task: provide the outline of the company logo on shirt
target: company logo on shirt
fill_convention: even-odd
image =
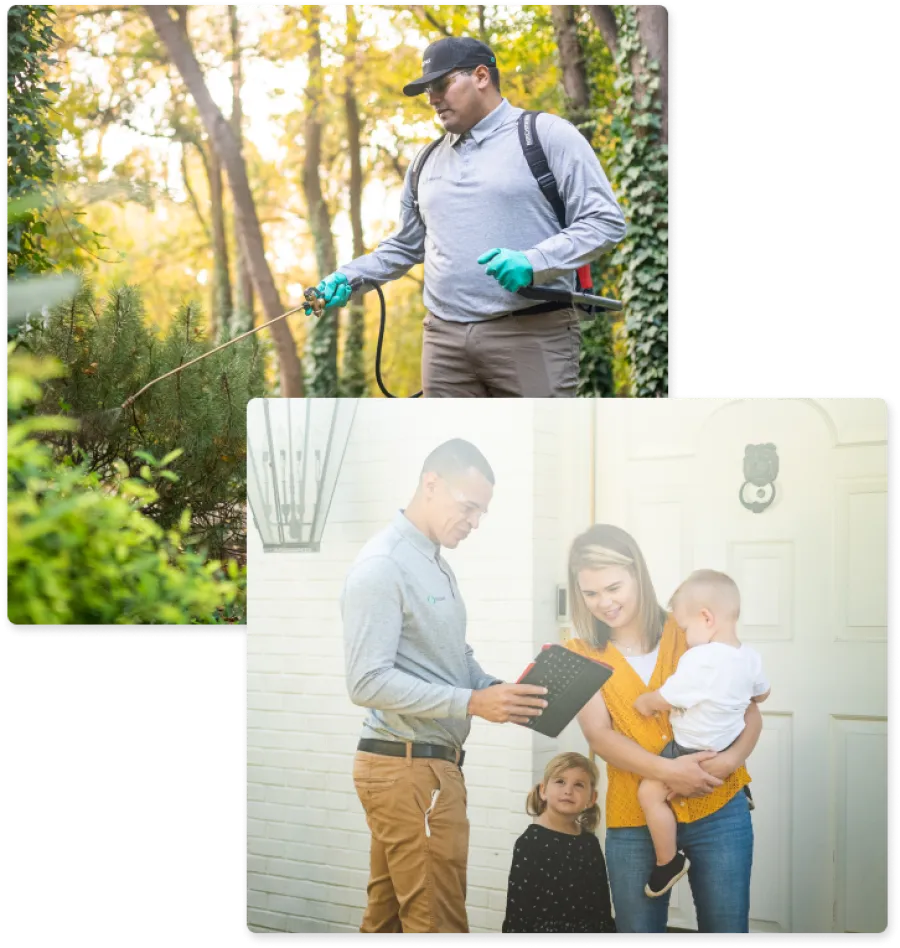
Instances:
[[[437,597],[433,596],[429,596],[427,601],[433,605],[438,602],[443,602],[447,598],[443,596]]]

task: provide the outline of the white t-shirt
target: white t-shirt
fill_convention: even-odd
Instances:
[[[650,652],[645,654],[632,656],[625,655],[626,660],[631,666],[646,685],[648,685],[655,668],[658,656],[659,647],[658,645]]]
[[[698,750],[724,751],[744,729],[744,714],[752,697],[766,693],[770,686],[762,666],[762,659],[758,652],[746,645],[738,647],[713,642],[691,648],[680,658],[676,671],[658,691],[676,709],[669,714],[674,736],[680,746]]]

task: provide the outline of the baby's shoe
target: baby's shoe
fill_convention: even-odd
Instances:
[[[653,898],[661,896],[670,890],[674,885],[689,869],[690,863],[685,854],[679,851],[670,862],[662,866],[657,865],[653,870],[644,891],[647,896]]]

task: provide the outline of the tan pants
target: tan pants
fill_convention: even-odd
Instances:
[[[367,888],[368,901],[360,931],[364,933],[377,932],[450,933],[469,932],[465,904],[469,827],[466,811],[466,788],[460,768],[448,761],[426,758],[402,758],[357,751],[352,777],[371,832],[370,876]]]
[[[422,381],[425,397],[575,397],[577,387],[581,334],[577,309],[565,308],[554,312],[526,315],[513,314],[478,323],[453,323],[428,313],[423,324]]]

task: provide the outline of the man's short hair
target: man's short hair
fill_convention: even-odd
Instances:
[[[736,621],[740,614],[740,594],[736,582],[725,573],[708,569],[701,569],[691,573],[674,592],[670,600],[669,608],[673,610],[681,604],[693,614],[707,607],[714,613],[726,613]]]
[[[494,66],[486,66],[489,72],[492,86],[500,93],[500,74],[498,68]],[[472,75],[477,67],[470,67],[459,71],[467,75]]]
[[[470,442],[457,438],[445,442],[434,449],[425,460],[420,474],[435,473],[446,479],[462,475],[470,468],[474,468],[482,474],[491,485],[495,484],[494,472],[483,454]]]

